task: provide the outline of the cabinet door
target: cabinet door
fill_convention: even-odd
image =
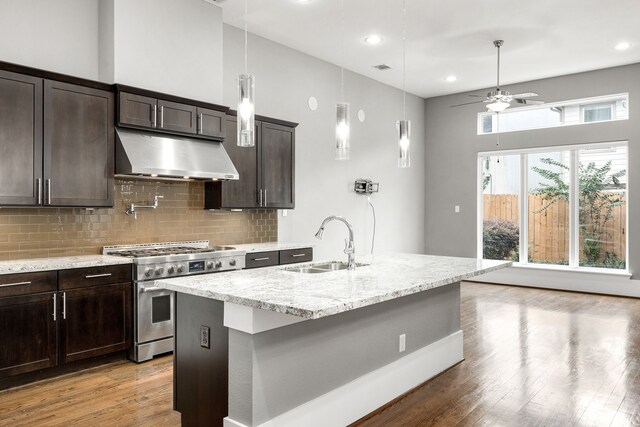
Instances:
[[[44,293],[20,296],[0,298],[0,335],[1,339],[0,352],[0,378],[35,371],[56,365],[56,321],[54,317],[55,292]]]
[[[156,128],[157,124],[157,99],[123,92],[119,92],[119,116],[118,121],[119,125],[131,126],[149,128]]]
[[[61,332],[60,346],[61,364],[129,349],[131,345],[131,304],[132,292],[131,283],[123,283],[70,290],[59,293],[59,304],[61,308]]]
[[[223,139],[227,136],[226,115],[224,112],[197,107],[196,113],[197,111],[197,134],[200,135],[220,138]]]
[[[289,127],[263,122],[261,130],[260,153],[262,165],[262,183],[264,202],[263,206],[270,208],[294,208],[294,160],[295,130]]]
[[[38,205],[38,195],[41,190],[42,172],[42,79],[8,72],[0,71],[0,205]]]
[[[158,99],[159,116],[158,121],[158,129],[177,132],[195,134],[196,132],[196,107],[188,105]]]
[[[113,93],[64,83],[45,80],[44,100],[44,154],[45,204],[52,206],[65,206],[98,207],[113,206],[114,178],[114,112]]]

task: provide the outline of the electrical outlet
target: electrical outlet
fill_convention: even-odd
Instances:
[[[456,205],[454,209],[455,213],[459,213],[460,211],[460,206]]]
[[[288,213],[288,212],[289,211],[285,210],[280,211],[282,212],[282,216],[285,217],[287,217]]]
[[[206,326],[200,326],[200,346],[207,349],[210,349],[210,328]]]
[[[399,336],[399,352],[401,353],[405,351],[406,349],[406,334],[402,334],[400,335]]]

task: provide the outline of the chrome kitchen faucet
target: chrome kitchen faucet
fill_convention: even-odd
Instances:
[[[333,220],[338,220],[342,222],[347,226],[349,234],[349,238],[348,243],[345,239],[345,246],[344,253],[348,255],[348,270],[355,270],[356,266],[355,259],[354,234],[351,225],[343,216],[328,216],[330,217],[325,218],[320,227],[315,235],[316,238],[321,240],[323,235],[325,225],[329,222]]]

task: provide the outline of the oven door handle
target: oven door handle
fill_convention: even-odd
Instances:
[[[166,289],[154,286],[150,286],[148,287],[141,287],[141,291],[143,292],[147,292],[164,291],[169,291]]]

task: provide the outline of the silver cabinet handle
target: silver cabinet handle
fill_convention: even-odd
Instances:
[[[164,106],[161,105],[160,108],[160,128],[163,128],[164,126],[164,113]]]
[[[262,190],[264,191],[264,195],[263,199],[264,203],[263,206],[266,207],[267,207],[267,189]]]
[[[51,203],[51,179],[47,179],[46,182],[47,193],[45,203],[46,205],[50,205]]]
[[[258,198],[258,203],[259,207],[262,207],[263,200],[262,189],[259,189]]]
[[[90,279],[97,278],[108,277],[112,275],[112,273],[102,273],[104,274],[87,275],[86,274],[85,279]]]
[[[63,300],[63,307],[62,309],[63,319],[66,319],[66,292],[63,292],[63,296],[62,294]]]
[[[157,107],[156,105],[152,105],[151,117],[152,121],[152,127],[155,128],[156,128],[157,124]]]
[[[144,292],[149,292],[160,291],[165,290],[165,289],[158,287],[151,286],[149,287],[141,287],[141,291]]]
[[[41,178],[37,178],[36,180],[37,192],[37,204],[40,205],[42,204],[42,180]]]
[[[261,257],[259,258],[254,258],[251,260],[255,261],[259,261],[270,260],[270,257]]]
[[[53,313],[52,315],[54,323],[56,320],[57,322],[57,295],[55,292],[52,297],[53,303]]]
[[[0,287],[7,287],[24,285],[28,285],[32,283],[31,281],[28,281],[24,282],[20,282],[5,284],[0,285]]]
[[[200,113],[197,117],[197,134],[202,134],[203,132],[203,113]]]
[[[299,254],[293,254],[290,256],[295,257],[301,257],[306,256],[306,253],[301,253]]]

